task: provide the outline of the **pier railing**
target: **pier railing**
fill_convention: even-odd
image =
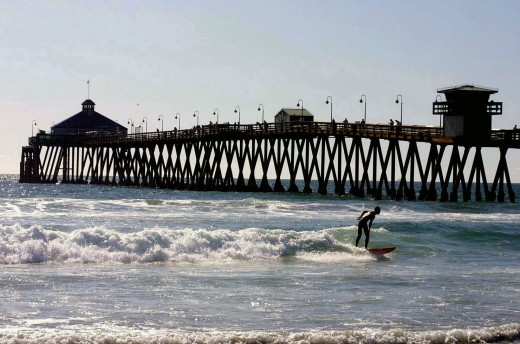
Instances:
[[[87,134],[61,135],[42,133],[38,134],[34,137],[29,138],[29,144],[50,145],[63,144],[72,145],[76,144],[85,145],[109,145],[142,142],[180,141],[187,140],[203,140],[219,138],[274,137],[298,135],[315,137],[322,136],[338,136],[386,139],[411,140],[422,142],[440,142],[448,144],[455,143],[456,138],[444,138],[442,127],[433,126],[376,124],[339,122],[288,122],[282,123],[230,124],[230,123],[206,125],[180,130],[163,131],[129,134],[115,134],[91,132]],[[496,147],[506,144],[513,148],[520,148],[520,130],[493,130],[489,142],[484,142],[484,146]]]

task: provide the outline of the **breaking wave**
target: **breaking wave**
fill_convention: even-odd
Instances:
[[[75,230],[70,233],[46,229],[40,226],[23,227],[19,225],[6,226],[0,225],[0,264],[46,263],[51,262],[93,263],[115,262],[119,263],[172,262],[259,260],[277,259],[283,257],[326,252],[348,251],[356,253],[357,249],[348,244],[344,244],[335,237],[341,237],[341,229],[330,229],[300,232],[286,230],[246,229],[237,231],[225,230],[190,229],[174,230],[161,228],[147,229],[133,233],[123,233],[103,227],[98,227]]]

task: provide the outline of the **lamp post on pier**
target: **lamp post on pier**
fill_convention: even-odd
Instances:
[[[398,104],[400,103],[400,122],[402,125],[403,118],[402,120],[403,108],[403,100],[402,95],[398,94],[395,101],[397,105]]]
[[[148,132],[147,127],[147,117],[144,117],[142,121],[144,124],[145,122],[145,131]]]
[[[259,104],[258,109],[259,112],[261,109],[262,113],[262,119],[261,123],[265,122],[264,121],[264,106],[263,104]]]
[[[439,95],[436,96],[436,100],[435,102],[437,103],[441,101],[442,101],[442,97]],[[439,127],[442,128],[442,115],[439,115]]]
[[[366,105],[367,101],[366,99],[366,95],[362,94],[364,95],[361,95],[359,102],[362,103],[364,103],[364,122],[366,122]],[[363,100],[364,97],[364,102]]]
[[[303,100],[301,99],[299,99],[297,105],[298,108],[300,105],[300,101],[301,103],[301,114],[303,120],[303,109],[304,111],[303,104]]]
[[[330,100],[330,112],[331,124],[333,120],[332,109],[332,97],[330,96],[328,96],[326,100],[326,104],[329,104],[329,98]]]
[[[32,120],[31,129],[31,137],[35,136],[34,135],[34,126],[38,125],[37,124],[36,120]]]
[[[133,134],[134,132],[134,122],[132,118],[129,118],[128,120],[128,124],[131,125],[131,132],[129,133]]]
[[[164,118],[163,115],[159,115],[158,121],[161,121],[161,131],[164,131],[164,125],[163,127],[164,122]]]
[[[195,111],[193,115],[193,117],[196,117],[197,119],[197,123],[196,121],[197,125],[198,128],[199,124],[199,111]]]
[[[213,113],[214,117],[216,114],[217,121],[216,119],[216,124],[220,123],[219,122],[219,112],[218,108],[215,108]]]
[[[240,127],[240,106],[236,106],[235,110],[233,111],[236,113],[238,112],[238,116],[239,116],[238,120],[238,124]],[[238,108],[238,111],[237,110]]]
[[[180,113],[176,113],[175,118],[176,119],[178,119],[178,127],[179,131],[181,129],[180,126],[180,115],[181,117]]]

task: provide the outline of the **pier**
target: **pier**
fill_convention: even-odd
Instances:
[[[22,148],[20,167],[20,183],[82,183],[196,190],[267,192],[295,192],[344,195],[402,200],[443,201],[515,201],[507,161],[507,150],[520,148],[520,130],[491,130],[491,116],[502,114],[502,103],[487,100],[495,90],[465,85],[437,91],[446,95],[446,101],[433,102],[433,114],[443,116],[444,126],[397,125],[364,123],[299,121],[281,120],[274,123],[204,125],[189,129],[128,134],[125,128],[108,128],[105,122],[102,130],[68,131],[57,125],[51,133],[39,133],[29,139],[29,144]],[[482,149],[495,150],[499,163],[491,167],[483,158]],[[95,114],[93,102],[85,101],[83,105],[83,116]],[[469,110],[471,119],[466,118]],[[318,188],[312,189],[314,182]]]

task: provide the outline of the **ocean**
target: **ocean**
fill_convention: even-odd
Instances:
[[[18,176],[2,175],[0,181],[0,342],[15,343],[497,343],[520,342],[520,203],[375,201],[369,198],[310,194],[206,192],[90,185],[42,184],[19,184]],[[397,246],[396,250],[384,256],[371,255],[354,245],[357,232],[357,218],[363,210],[372,210],[376,205],[382,209],[372,225],[369,247]],[[516,193],[520,197],[520,185],[515,185]]]

